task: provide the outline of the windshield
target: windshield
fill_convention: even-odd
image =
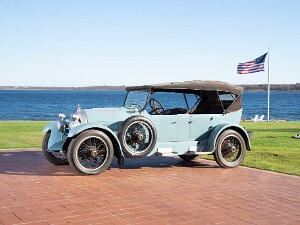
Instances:
[[[129,93],[128,91],[124,104],[124,106],[128,107],[129,106],[134,105],[138,105],[142,108],[144,108],[146,103],[146,101],[148,97],[149,93],[145,91],[130,91]]]

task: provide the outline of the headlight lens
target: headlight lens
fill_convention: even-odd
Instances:
[[[68,126],[68,122],[66,121],[65,120],[66,116],[63,114],[59,114],[57,115],[59,119],[56,123],[56,127],[59,132],[63,132],[66,127]]]
[[[60,117],[63,121],[66,117],[64,114],[60,113],[57,115],[59,119]]]
[[[56,123],[56,127],[59,133],[60,132],[69,132],[65,130],[67,129],[71,129],[81,124],[82,123],[87,123],[87,116],[84,110],[76,110],[78,111],[74,114],[70,116],[72,120],[72,121],[67,120],[67,122],[65,118],[67,117],[65,115],[60,113],[60,114],[57,115],[59,119],[58,120]]]
[[[63,121],[58,120],[56,123],[56,127],[59,132],[62,132],[64,129],[64,124],[62,123]]]
[[[74,120],[79,120],[80,118],[80,116],[76,114],[74,114],[70,117]]]
[[[71,123],[70,121],[69,128],[71,129],[81,124],[82,123],[88,123],[86,114],[84,110],[80,110],[75,113],[76,114],[71,115],[71,117],[73,121]]]
[[[80,116],[76,114],[72,115],[71,116],[71,117],[73,121],[71,123],[70,121],[69,128],[71,129],[80,124],[80,120],[79,122]]]

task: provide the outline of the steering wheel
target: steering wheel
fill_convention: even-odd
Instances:
[[[158,115],[162,115],[165,114],[165,110],[161,103],[156,99],[155,98],[151,98],[149,101],[149,104],[151,108],[151,111],[148,113],[151,113],[149,114],[154,113]]]

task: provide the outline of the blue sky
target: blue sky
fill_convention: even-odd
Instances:
[[[220,80],[235,84],[254,84],[267,83],[267,71],[248,75],[237,75],[236,68],[238,63],[248,61],[258,57],[270,49],[270,67],[271,83],[275,84],[300,82],[299,76],[300,54],[300,1],[258,0],[247,1],[221,0],[212,1],[190,0],[94,0],[81,1],[71,0],[0,0],[0,70],[1,86],[79,86],[102,85],[136,85],[162,82],[192,80]]]

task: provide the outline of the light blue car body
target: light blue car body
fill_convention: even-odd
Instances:
[[[239,125],[242,113],[242,109],[225,114],[188,114],[166,115],[151,115],[144,109],[136,107],[121,107],[119,108],[99,108],[82,110],[86,114],[87,120],[85,123],[81,123],[72,128],[62,131],[58,131],[55,121],[47,125],[43,131],[44,133],[51,132],[48,144],[48,151],[59,151],[63,149],[67,149],[69,141],[82,132],[91,129],[100,130],[109,136],[114,145],[115,154],[124,157],[124,155],[118,136],[121,126],[126,119],[133,116],[142,116],[147,118],[154,124],[157,134],[157,140],[155,146],[148,156],[155,154],[161,155],[174,154],[182,155],[187,154],[209,154],[215,151],[216,142],[218,137],[224,130],[229,129],[237,131],[244,139],[247,149],[250,150],[251,148],[247,132],[243,127]]]

